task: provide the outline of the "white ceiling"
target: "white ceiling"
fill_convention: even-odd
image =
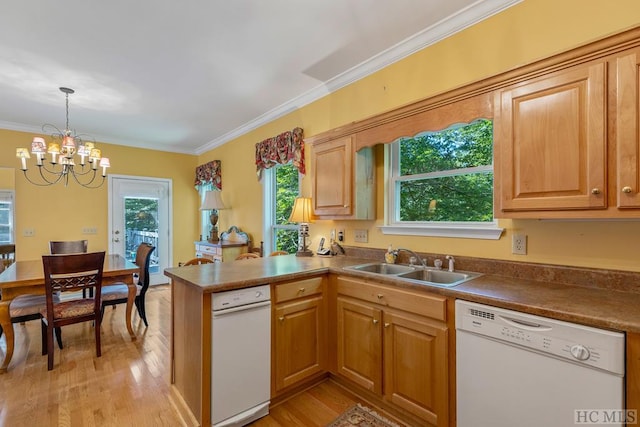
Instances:
[[[22,0],[4,2],[0,18],[0,128],[39,133],[43,123],[51,123],[63,129],[65,125],[65,100],[59,86],[72,87],[77,93],[70,95],[70,127],[99,141],[176,152],[199,154],[304,105],[510,6],[520,0],[188,0],[180,2],[169,0]],[[26,146],[29,141],[15,141]]]

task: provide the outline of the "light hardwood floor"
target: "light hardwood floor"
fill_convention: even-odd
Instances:
[[[131,341],[124,322],[124,304],[115,309],[107,307],[102,325],[102,357],[96,358],[93,330],[90,323],[71,325],[63,328],[64,350],[55,349],[55,362],[53,371],[47,371],[47,358],[41,355],[40,326],[38,320],[15,325],[16,337],[15,352],[7,374],[0,374],[0,427],[84,426],[185,426],[170,397],[169,368],[170,323],[170,289],[168,285],[151,287],[147,295],[147,314],[150,326],[146,329],[136,313],[133,317],[137,340]],[[310,426],[325,426],[346,409],[356,403],[356,398],[331,381],[326,381],[271,409],[270,415],[254,423],[258,427],[280,426],[285,427]],[[6,342],[4,336],[0,341],[0,357],[4,357]]]

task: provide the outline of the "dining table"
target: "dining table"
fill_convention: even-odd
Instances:
[[[0,367],[0,373],[5,373],[13,355],[15,342],[13,324],[11,320],[9,308],[12,300],[20,295],[31,294],[45,294],[43,261],[39,260],[22,260],[14,262],[0,273],[0,290],[1,294],[0,305],[0,323],[6,337],[6,352],[3,363]],[[133,278],[134,273],[139,273],[139,267],[134,263],[117,254],[110,254],[105,256],[102,285],[106,286],[125,283],[128,287],[128,297],[126,307],[126,325],[132,341],[136,339],[131,320],[134,303],[137,291]]]

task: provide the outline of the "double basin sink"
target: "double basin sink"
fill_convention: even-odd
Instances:
[[[482,275],[481,273],[462,271],[450,271],[433,268],[395,264],[381,263],[369,263],[346,267],[344,269],[358,271],[375,275],[393,276],[395,278],[426,285],[435,285],[439,286],[452,287]]]

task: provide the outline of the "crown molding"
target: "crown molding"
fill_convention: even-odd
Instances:
[[[265,113],[237,128],[218,137],[195,150],[195,154],[200,154],[213,149],[294,111],[342,88],[374,73],[419,51],[523,1],[524,0],[480,0],[475,3],[393,46],[293,99]]]

